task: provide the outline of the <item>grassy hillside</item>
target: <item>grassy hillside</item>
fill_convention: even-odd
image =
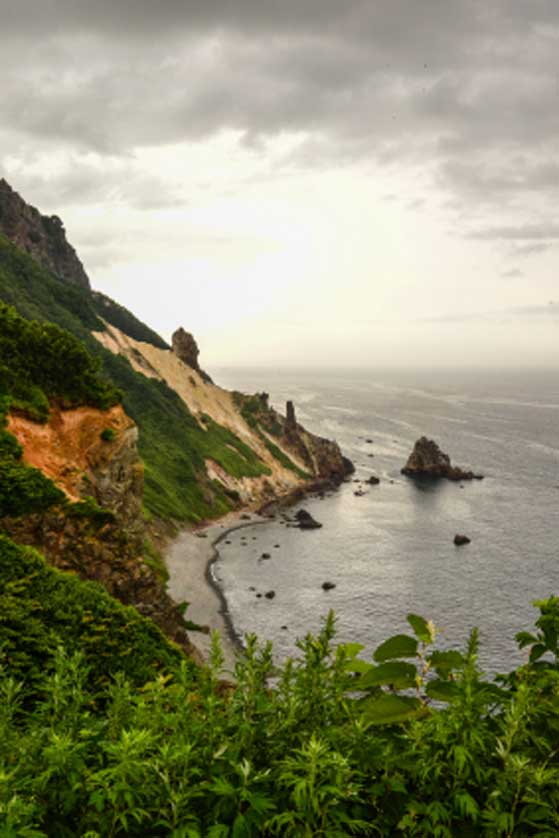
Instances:
[[[104,410],[120,401],[120,393],[100,376],[100,363],[95,361],[80,341],[54,324],[28,320],[18,315],[14,308],[0,303],[0,517],[7,515],[15,516],[44,510],[53,505],[65,502],[65,496],[42,472],[23,463],[22,450],[15,437],[5,430],[7,411],[22,413],[37,422],[46,422],[52,402],[68,408],[87,404]]]
[[[76,577],[49,567],[39,553],[30,548],[19,546],[0,534],[0,660],[13,678],[24,680],[32,692],[40,690],[45,674],[52,671],[58,651],[62,649],[68,654],[81,652],[85,679],[92,691],[97,691],[108,684],[116,672],[123,672],[132,683],[140,686],[159,672],[177,664],[183,658],[178,648],[168,642],[152,621],[142,617],[134,608],[124,606],[111,597],[96,583],[83,581]]]
[[[158,345],[165,344],[130,313],[107,298],[84,289],[75,288],[58,280],[0,235],[0,299],[14,306],[23,317],[55,323],[79,338],[92,356],[97,359],[104,376],[121,390],[124,408],[139,426],[139,450],[145,465],[145,506],[150,513],[163,517],[194,521],[219,515],[231,508],[234,502],[222,488],[207,479],[204,460],[210,456],[233,476],[254,476],[268,473],[268,469],[250,449],[228,430],[210,422],[205,431],[200,427],[176,393],[164,384],[135,372],[127,360],[106,350],[91,336],[90,330],[104,330],[99,311],[109,321],[132,330],[138,338]]]

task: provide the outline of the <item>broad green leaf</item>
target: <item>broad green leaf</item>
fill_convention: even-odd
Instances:
[[[534,662],[538,660],[547,650],[545,645],[541,643],[538,643],[532,647],[529,658],[530,662]]]
[[[412,613],[408,614],[406,619],[412,628],[417,638],[424,643],[432,643],[435,638],[435,629],[433,624],[431,621],[427,621],[421,616]]]
[[[518,644],[521,649],[527,646],[531,645],[535,645],[538,641],[536,637],[528,632],[524,631],[516,634],[515,638]]]
[[[343,653],[345,657],[353,659],[365,648],[364,645],[357,643],[347,643],[343,644],[340,644],[337,648],[338,653]]]
[[[372,658],[379,663],[396,658],[415,657],[417,653],[418,641],[409,635],[399,634],[388,639],[379,646],[375,651]]]
[[[371,669],[373,665],[365,661],[356,658],[348,661],[344,665],[344,670],[347,672],[362,674],[366,673]]]
[[[421,706],[417,699],[388,694],[384,695],[368,702],[363,705],[363,715],[366,721],[372,724],[390,724],[403,722],[414,717]]]
[[[391,685],[398,689],[405,689],[415,686],[417,674],[415,666],[409,663],[401,661],[389,661],[374,667],[360,679],[356,680],[356,688],[360,690],[373,686],[384,685]]]
[[[458,669],[462,667],[464,662],[463,654],[455,650],[448,650],[446,651],[434,651],[427,659],[432,667],[441,677],[446,678],[453,669]]]
[[[448,702],[455,700],[459,693],[459,690],[457,684],[451,681],[437,679],[428,683],[425,689],[428,696],[436,700]]]

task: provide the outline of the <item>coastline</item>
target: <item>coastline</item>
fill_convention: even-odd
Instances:
[[[248,509],[242,509],[229,514],[218,520],[193,529],[183,529],[165,551],[165,562],[169,575],[167,591],[176,602],[188,601],[189,605],[185,616],[194,622],[209,627],[209,634],[190,631],[189,636],[204,658],[208,660],[211,643],[211,632],[218,630],[225,659],[224,669],[233,671],[236,657],[243,647],[242,640],[236,632],[229,613],[227,601],[222,589],[213,572],[213,566],[220,557],[217,545],[234,531],[251,526],[268,523],[270,519]],[[245,520],[241,516],[250,515],[250,520]]]
[[[213,568],[220,556],[218,544],[234,531],[255,525],[268,523],[276,512],[289,507],[316,493],[338,490],[345,479],[319,478],[295,488],[256,507],[245,507],[230,513],[215,521],[207,522],[192,529],[183,529],[164,550],[165,562],[169,575],[167,591],[175,602],[187,601],[189,605],[185,616],[194,622],[209,628],[209,633],[189,631],[189,636],[205,660],[208,660],[211,644],[211,632],[218,630],[225,660],[224,669],[233,672],[236,657],[243,648],[242,639],[236,631],[229,612],[227,600],[213,572]]]

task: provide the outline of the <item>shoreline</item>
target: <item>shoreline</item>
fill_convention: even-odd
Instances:
[[[227,599],[220,584],[213,573],[213,567],[220,557],[218,546],[227,536],[236,531],[247,527],[269,523],[276,512],[294,505],[312,494],[328,491],[337,491],[344,480],[338,482],[325,478],[296,488],[255,508],[247,507],[229,513],[215,521],[205,522],[193,528],[181,530],[164,551],[164,559],[169,575],[166,592],[177,602],[188,601],[189,605],[185,616],[194,622],[208,627],[210,634],[189,630],[189,636],[205,660],[209,658],[211,632],[218,630],[225,659],[224,668],[232,671],[237,655],[244,649],[242,639],[236,631],[229,611]],[[250,520],[244,519],[245,515],[250,515]]]
[[[225,659],[224,669],[233,669],[237,655],[243,648],[242,640],[236,631],[230,615],[226,597],[213,572],[213,568],[220,556],[218,544],[234,531],[248,527],[268,523],[270,519],[244,509],[227,515],[215,522],[207,523],[196,528],[182,530],[165,551],[165,562],[169,575],[167,591],[175,601],[188,601],[189,605],[185,617],[209,628],[209,634],[189,630],[189,636],[204,658],[208,659],[211,643],[211,632],[218,630]],[[240,519],[245,514],[251,514],[250,520]]]

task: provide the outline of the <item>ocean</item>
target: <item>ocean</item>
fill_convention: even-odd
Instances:
[[[362,486],[367,494],[357,497],[358,483],[348,482],[322,500],[310,497],[293,509],[306,508],[324,527],[304,532],[275,521],[238,530],[219,546],[220,556],[214,568],[237,633],[255,632],[261,639],[272,639],[277,659],[296,652],[295,639],[318,629],[330,607],[337,615],[338,640],[362,642],[365,656],[390,635],[407,630],[406,613],[413,612],[432,620],[439,630],[439,648],[463,647],[472,627],[480,629],[480,664],[489,673],[508,671],[527,656],[516,648],[515,633],[532,627],[537,614],[532,601],[559,593],[559,370],[289,370],[229,369],[212,370],[213,379],[224,387],[249,392],[268,391],[271,403],[284,413],[286,399],[294,400],[298,421],[312,432],[335,440],[357,468],[353,480],[378,475],[380,486]],[[434,438],[455,464],[485,474],[484,481],[419,485],[399,474],[417,438],[423,435]],[[472,543],[456,548],[453,543],[455,533],[467,534]],[[321,587],[326,580],[337,587],[325,592]],[[275,598],[256,597],[273,589]],[[263,551],[272,557],[262,561]]]

